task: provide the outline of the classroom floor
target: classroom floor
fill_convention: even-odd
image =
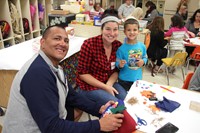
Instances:
[[[163,85],[167,85],[167,81],[166,74],[165,72],[161,73],[159,73],[153,77],[151,76],[151,72],[149,68],[146,66],[145,68],[144,66],[143,73],[143,80],[147,81],[152,82]],[[170,72],[169,76],[170,80],[169,79],[170,83],[170,87],[171,86],[179,88],[182,88],[183,84],[182,73],[180,68],[176,68],[178,69],[173,73],[175,74],[171,74]],[[84,113],[81,118],[80,121],[87,121],[88,119],[88,114]],[[5,116],[0,116],[0,125],[2,125],[4,117]],[[193,71],[194,69],[194,67],[190,65],[189,68],[188,72]],[[95,117],[91,117],[91,119],[98,119]]]

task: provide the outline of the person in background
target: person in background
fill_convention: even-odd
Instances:
[[[189,31],[193,33],[195,33],[193,34],[197,37],[200,36],[200,9],[197,9],[192,16],[187,22],[185,25],[185,26],[187,29]],[[188,56],[194,51],[194,47],[191,47],[187,46],[186,49],[187,54],[188,52]]]
[[[200,65],[199,65],[195,72],[190,81],[189,85],[188,89],[189,87],[189,90],[192,90],[200,92],[200,77],[199,79],[200,75]]]
[[[149,57],[151,60],[153,65],[152,70],[152,75],[153,77],[155,72],[156,74],[158,70],[161,71],[163,70],[159,70],[159,69],[163,62],[162,63],[162,58],[166,58],[167,56],[167,49],[164,47],[167,45],[168,41],[164,39],[164,21],[163,17],[158,16],[156,17],[155,17],[151,24],[146,27],[151,31],[150,38],[150,44],[148,49],[147,50],[148,59]],[[156,63],[155,65],[155,61],[157,61]]]
[[[67,82],[62,69],[59,65],[59,63],[66,55],[69,49],[69,41],[68,36],[64,28],[59,26],[49,26],[44,32],[40,41],[41,45],[39,53],[33,56],[21,69],[14,78],[11,89],[8,106],[5,116],[3,127],[3,133],[67,133],[85,133],[87,132],[94,133],[102,131],[110,131],[117,130],[121,126],[123,114],[109,115],[98,120],[94,120],[85,122],[74,122],[75,118],[80,115],[78,108],[92,114],[100,117],[101,115],[109,105],[114,104],[114,102],[109,102],[105,105],[100,104],[102,103],[92,101],[76,92],[70,86]]]
[[[137,80],[141,80],[142,78],[142,67],[147,61],[146,48],[144,44],[145,43],[139,42],[137,41],[137,37],[139,33],[139,23],[136,19],[132,18],[130,18],[126,20],[124,24],[124,32],[126,36],[126,40],[123,45],[119,47],[116,54],[117,58],[116,67],[120,70],[118,79],[118,83],[128,92],[133,83]]]
[[[146,2],[145,6],[147,9],[145,16],[143,19],[144,20],[148,21],[148,24],[150,24],[156,16],[159,16],[159,14],[156,8],[156,5],[151,1],[147,1],[147,4]]]
[[[118,14],[120,19],[121,19],[123,20],[121,21],[126,21],[122,19],[126,19],[132,12],[133,12],[135,8],[132,4],[132,0],[125,0],[125,3],[120,6],[118,10]]]
[[[187,30],[187,29],[184,25],[183,19],[179,16],[178,15],[174,15],[171,19],[171,28],[166,32],[165,33],[165,37],[171,37],[172,33],[175,31],[184,31],[191,37],[195,37],[194,33],[191,32]]]
[[[195,36],[200,36],[200,29],[199,31],[200,27],[200,9],[197,9],[192,16],[187,22],[185,25],[185,26],[188,30],[189,31],[195,34]]]
[[[102,9],[100,3],[95,3],[93,7],[90,11],[90,19],[92,19],[93,21],[94,17],[95,16],[101,16],[103,14],[104,10],[103,7]]]
[[[133,17],[138,20],[141,20],[143,17],[143,12],[142,8],[138,7],[137,6],[131,14],[129,14],[131,15],[126,18],[127,20],[129,17]]]
[[[102,15],[101,22],[101,35],[96,36],[85,40],[81,48],[79,58],[78,56],[77,78],[77,85],[78,85],[80,89],[79,88],[80,93],[84,95],[90,99],[94,101],[101,101],[103,104],[108,102],[110,100],[116,101],[119,99],[123,100],[126,96],[127,92],[116,82],[117,80],[118,74],[118,70],[115,66],[116,58],[116,53],[117,49],[121,46],[121,42],[117,40],[116,40],[118,36],[119,32],[118,17],[118,11],[114,9],[106,9]]]
[[[142,2],[140,2],[135,6],[138,7],[142,8]]]
[[[179,4],[178,2],[177,10],[175,15],[177,15],[181,17],[184,21],[184,23],[187,19],[188,15],[188,0],[180,0]]]

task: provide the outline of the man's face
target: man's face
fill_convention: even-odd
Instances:
[[[52,27],[46,36],[40,40],[41,45],[41,49],[52,62],[54,66],[57,66],[61,60],[65,57],[68,51],[69,47],[69,41],[67,33],[64,29],[57,27]]]
[[[132,3],[132,0],[126,0],[126,4],[129,5],[133,4]]]

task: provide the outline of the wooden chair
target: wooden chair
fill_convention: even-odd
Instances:
[[[185,80],[182,88],[184,89],[188,89],[190,81],[194,73],[195,72],[191,72],[189,73],[188,73]]]
[[[162,61],[166,67],[167,84],[169,85],[169,74],[168,69],[171,67],[181,67],[183,79],[184,82],[184,75],[183,66],[184,66],[187,55],[187,52],[178,52],[171,58],[163,58]]]
[[[191,55],[187,58],[186,65],[186,75],[189,68],[189,64],[191,60],[194,60],[195,62],[195,70],[197,66],[196,62],[197,64],[197,61],[200,61],[200,46],[199,46],[195,48]]]

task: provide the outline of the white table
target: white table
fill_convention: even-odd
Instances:
[[[39,47],[40,43],[40,38],[42,37],[37,37],[39,38],[35,38],[10,47],[0,50],[0,70],[19,70],[24,64],[27,61],[36,53]],[[69,43],[69,49],[67,55],[66,55],[65,59],[69,57],[80,50],[80,48],[83,42],[86,38],[82,37],[71,37]]]
[[[127,108],[127,110],[130,114],[135,120],[137,123],[137,120],[135,114],[136,114],[141,118],[147,121],[147,126],[140,126],[138,130],[149,133],[153,133],[159,128],[168,122],[170,122],[175,125],[179,128],[178,132],[181,133],[199,133],[200,131],[200,112],[199,112],[189,109],[190,103],[192,101],[196,101],[200,103],[200,93],[182,89],[177,88],[168,86],[163,86],[169,89],[174,91],[175,93],[166,90],[161,88],[160,85],[140,80],[139,81],[134,83],[131,88],[125,100],[125,104]],[[140,91],[144,91],[142,90],[150,90],[153,92],[155,92],[158,97],[161,98],[164,96],[168,99],[176,101],[180,103],[180,107],[175,110],[171,113],[169,113],[162,111],[157,112],[153,114],[148,107],[148,105],[152,105],[156,101],[149,101],[148,99],[146,104],[142,103],[147,99],[143,95],[142,97]],[[136,104],[132,105],[126,102],[133,97],[137,98],[138,102]],[[152,121],[157,118],[163,118],[163,120],[157,123],[152,124]],[[153,126],[157,124],[157,127]]]

